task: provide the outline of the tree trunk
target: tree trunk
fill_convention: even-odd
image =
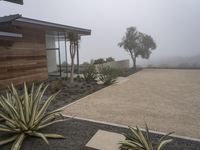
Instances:
[[[74,81],[74,60],[76,52],[76,46],[75,42],[71,42],[70,40],[70,48],[71,62],[71,68],[70,79],[70,83],[73,83]]]
[[[134,65],[133,63],[134,67],[134,70],[136,70],[136,56],[134,59]]]
[[[73,83],[74,81],[74,58],[71,58],[71,68],[70,79],[70,83]]]
[[[79,47],[78,42],[76,47],[77,57],[77,73],[79,78],[80,72],[79,68],[80,70],[79,62]]]
[[[136,58],[130,50],[131,57],[133,64],[133,69],[136,70]]]

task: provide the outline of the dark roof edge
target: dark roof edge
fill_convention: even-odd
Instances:
[[[8,23],[13,21],[17,19],[22,17],[23,16],[19,14],[16,14],[12,15],[0,17],[0,23]]]
[[[23,5],[23,0],[3,0],[5,1],[18,4]]]
[[[71,26],[59,24],[45,21],[38,20],[24,17],[19,17],[21,18],[17,18],[16,21],[18,21],[26,23],[35,24],[45,26],[56,28],[58,28],[68,30],[77,31],[77,32],[79,31],[84,32],[88,34],[91,34],[91,30],[89,29],[82,28]]]
[[[43,26],[54,28],[65,30],[69,30],[69,32],[71,31],[84,33],[85,35],[89,35],[91,34],[91,30],[89,29],[82,28],[71,26],[60,24],[50,22],[39,20],[23,17],[21,16],[23,15],[17,14],[13,14],[15,15],[3,16],[5,17],[0,17],[0,24],[3,23],[1,24],[8,23],[14,23],[15,21],[18,22],[32,24]]]

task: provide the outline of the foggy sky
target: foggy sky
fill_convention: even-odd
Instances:
[[[69,25],[91,29],[92,31],[92,36],[83,37],[81,41],[80,58],[80,62],[89,61],[93,58],[97,58],[101,57],[105,58],[111,56],[119,60],[129,58],[129,55],[122,49],[118,47],[118,44],[125,33],[127,27],[134,26],[140,31],[152,36],[157,44],[157,48],[153,53],[149,61],[139,61],[139,63],[162,59],[175,56],[192,56],[200,54],[200,0],[24,0],[24,4],[23,6],[1,1],[0,2],[0,16],[19,13],[26,17],[52,22]]]

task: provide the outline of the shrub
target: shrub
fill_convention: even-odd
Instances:
[[[124,68],[122,69],[118,69],[118,76],[122,77],[126,77],[135,73],[140,70],[141,70],[141,68],[137,68],[137,70],[135,70],[131,68]]]
[[[130,127],[131,133],[132,134],[126,135],[126,140],[120,142],[121,146],[120,147],[124,149],[133,150],[154,150],[151,139],[150,140],[149,131],[147,125],[146,126],[146,131],[144,135],[140,129],[137,126],[136,129]],[[169,133],[165,135],[159,140],[159,141],[155,149],[156,150],[164,150],[164,148],[168,143],[172,142],[172,139],[168,137],[168,136],[173,133]]]
[[[52,81],[49,87],[49,88],[51,92],[52,93],[59,92],[57,91],[61,90],[64,85],[62,80],[58,79],[60,80],[56,80]]]
[[[106,62],[110,62],[115,61],[115,59],[111,57],[107,57],[109,58],[106,58]]]
[[[108,85],[110,85],[116,82],[116,77],[117,79],[118,74],[117,70],[112,68],[108,66],[100,66],[98,69],[99,73],[98,71],[99,75],[99,80],[103,82],[103,84]]]
[[[84,62],[83,61],[82,66],[86,66],[90,65],[88,62]]]
[[[44,84],[40,84],[36,89],[33,83],[30,93],[28,92],[26,84],[24,82],[24,93],[20,96],[17,91],[15,87],[12,85],[8,92],[6,92],[6,96],[1,95],[0,98],[0,107],[2,107],[2,110],[0,111],[0,115],[4,120],[4,121],[0,123],[0,131],[9,133],[10,137],[0,141],[0,146],[11,142],[15,142],[12,146],[11,150],[19,150],[24,139],[28,136],[40,137],[41,138],[48,144],[48,142],[47,138],[65,138],[61,135],[55,134],[41,133],[39,130],[59,121],[63,121],[63,117],[59,111],[46,112],[47,109],[52,100],[56,97],[57,93],[52,95],[47,99],[43,105],[41,105],[41,101],[44,93],[46,90],[48,86],[44,86]]]
[[[94,64],[101,64],[105,63],[105,60],[103,58],[99,58],[99,59],[94,60]]]
[[[85,81],[89,82],[94,81],[95,81],[95,80],[97,77],[97,73],[94,65],[92,64],[91,64],[87,66],[83,73],[83,74]]]

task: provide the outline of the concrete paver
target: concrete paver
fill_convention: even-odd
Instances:
[[[97,132],[90,140],[86,145],[88,147],[94,148],[100,150],[120,150],[119,145],[120,147],[119,143],[120,141],[124,141],[126,137],[121,134],[116,133],[112,132],[110,132],[102,130],[98,130]]]

